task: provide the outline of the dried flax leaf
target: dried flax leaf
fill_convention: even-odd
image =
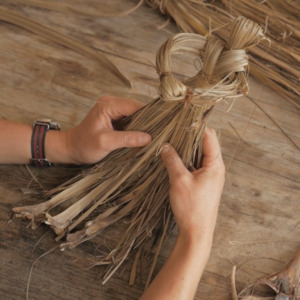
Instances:
[[[234,265],[232,269],[231,280],[231,288],[232,300],[238,300],[238,297],[236,289],[236,283],[235,279],[236,271],[236,266]]]
[[[248,296],[240,298],[240,300],[278,300],[273,297],[265,297],[251,296]]]
[[[50,28],[43,25],[19,14],[8,9],[0,5],[0,20],[19,26],[27,30],[37,34],[52,41],[56,42],[85,56],[96,61],[122,81],[127,87],[131,87],[131,83],[119,70],[115,65],[102,54],[87,46],[70,37]]]
[[[251,54],[250,59],[250,74],[299,108],[300,108],[300,27],[299,19],[300,17],[300,2],[291,0],[270,0],[266,1],[248,0],[212,0],[208,1],[196,0],[146,0],[151,6],[160,9],[161,12],[170,16],[176,23],[183,32],[193,32],[205,35],[210,35],[213,31],[220,39],[227,39],[229,33],[227,24],[235,17],[242,16],[252,20],[265,28],[266,33],[271,45],[261,44],[256,47],[249,50]]]
[[[283,299],[281,300],[296,299],[294,300],[300,299],[300,250],[298,250],[293,257],[281,271],[274,273],[263,278],[258,280],[257,284],[269,286],[277,295],[275,300]],[[254,295],[248,296],[242,296],[247,293],[249,294],[249,290],[254,286],[252,285],[240,292],[238,299],[274,299],[274,297],[259,297]]]
[[[107,18],[124,16],[129,14],[135,10],[143,4],[144,0],[140,0],[134,7],[124,11],[120,12],[107,12],[103,11],[103,5],[100,12],[96,7],[91,9],[91,5],[86,3],[83,5],[78,6],[73,3],[69,4],[62,2],[57,2],[41,0],[0,0],[0,3],[9,4],[17,4],[39,8],[45,9],[58,12],[67,13],[75,13],[81,15],[93,17],[98,17]]]
[[[167,173],[159,155],[160,146],[165,142],[171,143],[180,155],[187,168],[199,167],[201,159],[202,140],[208,117],[216,103],[222,100],[242,96],[248,92],[247,76],[248,72],[248,58],[246,50],[265,38],[262,30],[257,24],[244,18],[238,18],[233,24],[228,40],[219,40],[215,37],[206,37],[191,33],[180,33],[167,40],[158,51],[156,60],[157,70],[161,81],[159,98],[154,100],[131,116],[121,120],[115,125],[127,130],[141,130],[151,134],[152,142],[144,148],[126,148],[115,150],[97,164],[62,188],[49,200],[37,205],[13,208],[16,215],[30,219],[35,227],[42,221],[47,224],[61,237],[66,236],[66,241],[61,244],[62,249],[75,247],[81,243],[92,238],[113,224],[118,224],[123,233],[121,238],[117,239],[114,249],[95,264],[101,265],[110,264],[103,281],[104,284],[127,258],[133,253],[145,248],[155,230],[162,233],[147,283],[149,283],[155,263],[170,223],[170,210],[168,198],[169,184]],[[176,53],[197,56],[203,67],[198,74],[182,82],[173,76],[171,68],[171,56]],[[56,215],[54,208],[63,205],[67,207]],[[96,211],[98,216],[90,219]],[[131,283],[135,275],[133,270]],[[128,224],[124,227],[124,220]]]
[[[265,278],[261,279],[258,283],[267,285],[273,289],[277,294],[285,295],[291,299],[300,299],[300,250],[298,250],[294,256],[288,264],[279,272],[270,275]]]

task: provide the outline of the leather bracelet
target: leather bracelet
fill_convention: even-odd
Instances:
[[[31,164],[37,167],[50,167],[51,163],[47,160],[45,152],[45,141],[46,133],[50,130],[60,130],[59,124],[50,120],[38,120],[34,122],[33,126],[33,130],[31,140]]]

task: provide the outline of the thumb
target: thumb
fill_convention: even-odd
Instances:
[[[202,167],[210,167],[214,165],[215,164],[223,164],[223,163],[220,146],[216,133],[213,129],[207,128],[204,135],[203,142],[203,160]]]
[[[181,159],[174,148],[169,144],[163,144],[160,152],[161,156],[168,173],[170,181],[171,182],[175,179],[179,177],[179,176],[188,172]]]
[[[109,131],[106,135],[105,142],[108,146],[109,144],[110,151],[120,148],[129,147],[140,147],[145,146],[151,142],[151,135],[147,133],[143,132],[135,131]]]

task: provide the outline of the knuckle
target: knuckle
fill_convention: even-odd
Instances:
[[[187,175],[190,175],[186,173],[178,173],[175,179],[176,180],[178,184],[185,184],[189,182],[190,178],[191,177]]]
[[[110,101],[110,96],[106,95],[105,95],[101,97],[100,97],[98,101],[98,103],[103,104],[101,103],[106,103]]]
[[[94,110],[94,112],[97,116],[99,119],[103,113],[105,109],[105,104],[104,102],[100,102],[100,101],[95,105]]]
[[[183,190],[190,186],[190,177],[186,174],[179,173],[177,174],[173,174],[172,180],[170,182],[171,186],[177,190]]]
[[[101,97],[95,107],[96,109],[96,113],[99,120],[101,119],[106,126],[107,127],[111,127],[110,124],[110,120],[111,120],[110,116],[111,114],[114,110],[115,109],[113,104],[110,100],[110,96],[105,96]],[[109,119],[109,122],[106,121]]]
[[[213,176],[216,177],[221,178],[219,179],[225,180],[225,172],[226,174],[225,166],[223,162],[220,162],[218,165],[217,163],[213,169]]]
[[[110,96],[102,96],[98,101],[97,106],[99,113],[101,113],[105,112],[105,111],[110,105],[110,100],[111,100]]]

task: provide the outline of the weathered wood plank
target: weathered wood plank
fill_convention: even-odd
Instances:
[[[0,117],[28,123],[39,117],[54,117],[65,128],[78,124],[101,95],[110,94],[135,98],[147,102],[156,97],[159,81],[154,69],[155,55],[158,48],[178,28],[172,23],[162,30],[157,30],[155,25],[161,25],[166,19],[156,11],[144,5],[130,15],[107,19],[84,16],[73,12],[64,13],[11,4],[6,6],[89,45],[102,52],[110,59],[131,79],[133,86],[132,90],[128,90],[93,61],[68,49],[15,26],[0,21]],[[237,273],[238,289],[243,288],[265,274],[278,270],[292,255],[299,246],[300,214],[299,198],[300,188],[300,153],[267,117],[247,99],[238,99],[230,111],[225,111],[230,105],[220,104],[212,115],[210,123],[212,127],[219,129],[224,159],[228,170],[211,257],[199,287],[196,299],[230,299],[230,275],[233,263],[239,267]],[[130,264],[126,265],[105,287],[100,284],[101,271],[98,266],[89,270],[81,268],[83,256],[92,256],[97,245],[91,242],[71,251],[61,253],[57,250],[42,258],[37,262],[33,271],[30,288],[30,299],[137,299],[143,292],[149,257],[144,257],[135,286],[128,287]],[[5,178],[20,177],[19,167],[0,166],[0,299],[25,299],[26,286],[31,266],[35,259],[56,245],[53,233],[48,233],[36,247],[31,258],[31,252],[38,239],[48,230],[43,226],[34,231],[26,227],[27,221],[15,220],[7,225],[12,207],[22,204],[22,193],[11,183],[6,183]],[[251,94],[299,146],[300,142],[300,124],[299,111],[291,105],[255,81],[250,81]],[[108,11],[107,5],[114,9],[124,10],[134,6],[137,1],[90,1],[63,1],[78,8],[86,5]],[[183,74],[192,74],[194,70],[193,62],[178,57],[175,62],[177,72],[184,70]],[[155,272],[162,266],[172,247],[176,234],[172,233],[162,252]],[[246,143],[240,141],[232,126],[243,138]]]

